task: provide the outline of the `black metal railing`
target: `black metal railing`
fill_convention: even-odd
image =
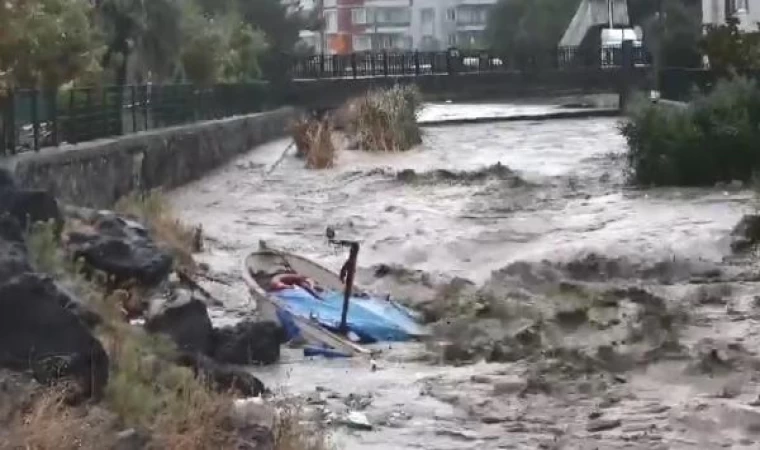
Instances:
[[[618,67],[622,65],[623,55],[622,46],[591,49],[576,47],[560,47],[551,51],[527,53],[519,55],[501,55],[486,51],[441,51],[437,52],[405,51],[364,52],[338,55],[311,55],[294,60],[291,69],[291,75],[295,79],[391,77],[510,71],[545,70],[557,70],[579,68],[595,68]],[[636,45],[633,49],[633,63],[638,66],[651,64],[650,54],[642,47]]]
[[[0,156],[52,146],[77,143],[205,120],[216,119],[261,111],[277,103],[265,82],[240,84],[227,84],[204,87],[183,84],[171,85],[138,85],[119,87],[94,87],[65,89],[52,91],[19,89],[0,91]]]

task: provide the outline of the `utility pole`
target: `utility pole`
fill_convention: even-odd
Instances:
[[[657,18],[656,29],[657,27],[656,45],[654,57],[654,89],[657,93],[658,98],[660,95],[660,75],[662,55],[662,45],[664,34],[664,21],[663,0],[658,0],[657,9]]]

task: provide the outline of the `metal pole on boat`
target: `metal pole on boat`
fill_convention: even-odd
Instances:
[[[340,325],[340,329],[341,333],[347,333],[347,317],[350,300],[352,293],[355,274],[359,249],[359,244],[356,242],[350,242],[350,250],[349,257],[346,263],[346,275],[345,284],[344,301]]]

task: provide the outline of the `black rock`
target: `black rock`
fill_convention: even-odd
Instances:
[[[69,247],[75,259],[82,258],[88,266],[106,273],[115,277],[117,281],[135,280],[144,285],[149,286],[156,285],[166,278],[172,269],[173,259],[171,255],[157,246],[145,228],[134,222],[113,215],[100,218],[96,225],[97,234],[70,233],[69,238]]]
[[[12,174],[6,169],[0,167],[0,189],[16,189],[16,185],[15,180]]]
[[[49,277],[40,277],[41,285],[52,298],[56,298],[60,306],[74,315],[86,326],[92,330],[103,322],[102,317],[92,309],[85,304],[63,286]]]
[[[63,217],[55,197],[47,191],[32,189],[21,189],[14,180],[13,176],[9,171],[0,168],[0,213],[7,213],[14,217],[23,228],[34,222],[54,220],[57,224],[59,233],[63,223]]]
[[[0,283],[0,367],[21,371],[31,370],[36,380],[42,383],[52,383],[60,379],[73,379],[79,383],[82,394],[97,397],[101,395],[108,379],[108,358],[100,342],[94,338],[79,318],[61,306],[61,293],[57,291],[55,285],[35,274],[26,274]]]
[[[163,301],[155,299],[149,311],[145,325],[145,329],[152,333],[160,333],[169,336],[181,351],[195,353],[210,354],[213,346],[213,328],[205,303],[194,297],[188,291],[180,290],[174,299]]]
[[[37,222],[55,221],[56,225],[56,232],[59,233],[63,225],[63,216],[57,201],[54,196],[45,191],[39,190],[25,190],[4,189],[0,188],[0,212],[4,212],[8,213],[12,216],[24,227]]]
[[[26,272],[31,272],[32,270],[28,257],[27,250],[22,231],[17,220],[9,215],[0,213],[0,283],[13,277]]]
[[[242,322],[233,327],[228,327],[214,330],[214,347],[213,356],[216,361],[224,363],[245,365],[256,364],[272,364],[278,361],[280,357],[280,347],[285,339],[285,334],[282,328],[274,322],[269,321],[265,322]]]
[[[742,252],[748,250],[759,242],[760,242],[760,215],[756,214],[749,215],[745,215],[734,228],[731,233],[732,240],[731,243],[731,249],[735,252]]]
[[[197,378],[202,377],[210,384],[212,388],[220,392],[236,391],[241,395],[247,397],[252,397],[261,395],[265,393],[266,389],[263,383],[251,373],[244,368],[232,365],[218,364],[210,358],[201,354],[184,352],[180,354],[175,362],[182,366],[192,368]]]

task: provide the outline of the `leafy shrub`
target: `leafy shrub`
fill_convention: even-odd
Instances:
[[[746,32],[739,29],[739,21],[735,18],[728,18],[725,24],[715,25],[706,25],[706,32],[701,44],[702,49],[709,61],[711,69],[721,76],[746,75],[760,68],[760,31]]]
[[[634,101],[628,112],[628,120],[621,125],[621,131],[627,141],[629,149],[627,156],[628,167],[632,181],[647,185],[684,185],[688,186],[709,185],[719,182],[750,181],[754,172],[760,168],[760,90],[754,81],[739,78],[729,81],[720,81],[709,95],[700,95],[690,104],[682,108],[652,103],[642,97]]]

